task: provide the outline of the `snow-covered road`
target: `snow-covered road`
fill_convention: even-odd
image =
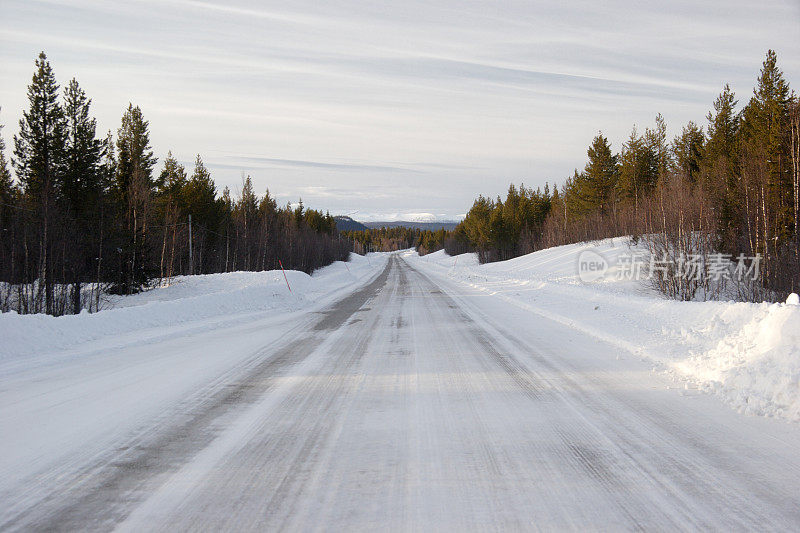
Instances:
[[[739,414],[712,396],[679,388],[645,363],[596,338],[440,276],[394,254],[381,274],[331,307],[284,321],[260,320],[121,349],[110,362],[87,364],[84,375],[53,370],[34,386],[28,376],[6,381],[0,393],[4,444],[0,467],[7,477],[0,487],[0,529],[247,530],[334,530],[635,529],[798,530],[800,526],[800,430],[797,424]],[[92,432],[94,417],[123,417],[147,400],[149,380],[162,379],[153,363],[135,365],[143,350],[161,353],[173,372],[176,359],[186,374],[175,381],[191,379],[194,357],[219,357],[217,377],[201,381],[191,395],[170,400],[159,417],[141,417],[138,431],[123,440]],[[68,435],[56,465],[47,462],[54,454],[33,445],[35,439],[47,440],[47,430],[29,424],[49,414],[56,435]]]

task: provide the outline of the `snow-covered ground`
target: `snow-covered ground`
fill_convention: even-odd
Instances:
[[[202,404],[211,392],[251,370],[260,360],[262,348],[291,336],[313,319],[315,312],[368,282],[384,269],[389,254],[371,254],[367,257],[352,254],[349,263],[337,262],[310,275],[296,271],[285,272],[293,292],[289,292],[282,271],[244,272],[176,278],[171,286],[117,299],[114,308],[95,313],[58,317],[4,313],[0,317],[0,425],[3,429],[0,450],[0,514],[6,518],[19,509],[29,508],[46,495],[43,487],[55,486],[65,473],[83,469],[93,461],[100,462],[135,438],[152,433],[166,412],[173,418]]]
[[[18,315],[13,312],[0,314],[0,364],[11,365],[15,359],[29,367],[32,359],[47,359],[52,356],[61,357],[65,348],[78,347],[84,352],[91,341],[126,341],[130,338],[142,340],[155,336],[162,337],[178,326],[211,328],[225,322],[240,322],[272,314],[288,314],[324,304],[362,283],[385,265],[386,254],[370,254],[366,257],[351,253],[349,262],[336,262],[309,275],[298,271],[286,270],[286,280],[281,270],[258,272],[238,272],[180,277],[173,278],[171,285],[128,296],[109,296],[105,309],[97,313],[55,317],[44,315]]]
[[[0,530],[85,530],[172,531],[195,530],[531,530],[797,530],[800,518],[799,424],[734,412],[715,397],[679,385],[652,366],[679,374],[679,364],[722,358],[718,355],[766,350],[764,369],[787,368],[778,356],[793,351],[794,306],[671,303],[635,283],[580,283],[573,270],[580,247],[565,247],[482,267],[470,256],[375,255],[332,266],[310,277],[288,272],[294,293],[289,293],[280,272],[196,277],[117,302],[116,310],[61,318],[0,316],[0,335],[18,340],[0,362]],[[756,379],[750,366],[738,391],[774,387],[773,373]],[[605,254],[624,254],[624,241],[602,243]],[[773,393],[762,411],[789,417],[789,410],[778,411]]]
[[[510,304],[555,321],[618,347],[621,354],[631,354],[652,363],[655,371],[668,373],[685,386],[717,394],[742,413],[779,417],[794,421],[800,420],[800,306],[788,304],[717,302],[679,302],[665,299],[646,282],[619,278],[615,271],[631,253],[628,238],[617,238],[595,243],[584,243],[551,248],[503,262],[479,265],[474,253],[451,257],[442,251],[420,257],[413,251],[404,252],[404,257],[427,273],[474,288]],[[594,281],[583,281],[578,274],[578,259],[586,256],[586,250],[599,253],[610,265],[606,275]]]

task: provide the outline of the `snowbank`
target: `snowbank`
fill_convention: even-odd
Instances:
[[[593,243],[582,243],[543,250],[507,261],[480,265],[474,253],[451,257],[441,251],[421,257],[414,252],[406,252],[404,257],[427,272],[475,288],[522,308],[580,331],[653,363],[654,367],[683,381],[686,387],[695,387],[718,395],[741,412],[800,421],[800,306],[789,304],[757,304],[726,302],[679,302],[666,299],[643,281],[618,279],[614,272],[619,257],[632,252],[625,237]],[[578,260],[587,250],[601,254],[611,264],[608,275],[593,282],[582,281],[578,274]]]
[[[0,314],[0,361],[60,350],[101,338],[131,334],[144,334],[148,329],[194,323],[207,324],[215,320],[231,320],[240,315],[274,311],[291,312],[326,303],[340,294],[359,286],[378,273],[385,266],[388,256],[384,254],[371,254],[367,257],[351,253],[349,263],[337,262],[317,271],[311,276],[299,271],[286,271],[291,293],[281,271],[243,272],[177,277],[170,286],[156,289],[129,296],[112,298],[109,304],[112,308],[95,313],[56,317],[45,315],[19,315],[13,312]]]
[[[800,421],[800,309],[796,305],[776,304],[755,306],[742,304],[722,312],[728,320],[729,330],[719,336],[709,335],[709,341],[717,343],[712,349],[691,354],[684,359],[672,361],[672,366],[679,374],[691,380],[704,390],[719,393],[740,410],[750,414],[773,415]]]

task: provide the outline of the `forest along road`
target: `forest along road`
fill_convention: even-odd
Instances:
[[[52,491],[28,509],[21,500],[5,509],[2,529],[107,530],[117,528],[130,531],[229,530],[517,529],[800,530],[800,433],[794,424],[737,414],[711,397],[668,389],[663,379],[642,365],[618,361],[612,348],[560,325],[504,307],[417,270],[395,254],[380,277],[295,329],[284,344],[265,344],[241,374],[221,381],[190,408],[164,413],[159,421],[128,445],[97,456],[93,463],[44,481]]]

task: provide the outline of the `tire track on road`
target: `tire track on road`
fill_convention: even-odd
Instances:
[[[270,390],[275,378],[302,361],[325,340],[327,332],[338,329],[385,285],[392,265],[388,262],[383,271],[367,285],[335,303],[321,313],[321,317],[312,328],[312,333],[282,346],[273,343],[260,350],[250,359],[255,365],[243,376],[218,386],[208,398],[188,411],[166,416],[166,420],[100,463],[89,466],[55,486],[47,499],[0,525],[1,530],[73,531],[78,530],[109,530],[126,517],[137,503],[143,501],[171,472],[175,472],[198,452],[210,444],[225,428],[224,418],[230,417],[233,412],[252,404]],[[285,335],[301,333],[297,327]]]

